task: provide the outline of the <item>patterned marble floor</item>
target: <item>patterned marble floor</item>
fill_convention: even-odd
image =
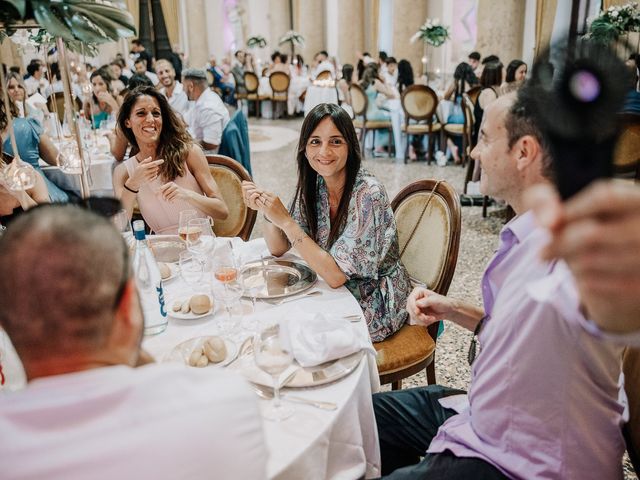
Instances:
[[[498,244],[498,234],[503,224],[504,209],[498,206],[489,207],[488,218],[482,218],[481,207],[463,207],[461,241],[456,271],[448,295],[480,305],[480,278],[486,264],[491,257]],[[420,178],[446,179],[457,191],[462,191],[465,170],[458,166],[439,167],[425,162],[414,162],[406,165],[401,161],[384,157],[372,158],[367,156],[362,166],[375,175],[385,186],[390,199],[406,185]],[[267,151],[252,152],[252,166],[255,183],[278,194],[287,203],[294,193],[297,175],[295,157],[297,139],[284,146]],[[436,361],[436,375],[438,383],[456,388],[467,389],[470,378],[470,371],[467,361],[467,353],[471,333],[449,322],[445,322],[446,329],[437,342]],[[252,118],[249,125],[256,127],[273,126],[286,128],[299,133],[302,119],[284,120],[256,120]],[[427,385],[425,373],[421,372],[403,381],[403,388]],[[259,216],[251,237],[262,237],[263,220]],[[638,480],[629,463],[625,460],[625,480]]]

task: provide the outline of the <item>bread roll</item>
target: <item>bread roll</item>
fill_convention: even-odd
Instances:
[[[198,315],[207,313],[211,308],[211,301],[208,295],[201,294],[192,296],[189,302],[189,305],[192,312],[193,313]]]
[[[203,357],[203,351],[202,347],[197,347],[199,348],[194,349],[189,357],[188,364],[191,366],[196,367],[200,361],[201,357]]]
[[[158,262],[158,265],[161,277],[162,280],[169,278],[172,274],[171,268],[165,263],[161,262]]]
[[[185,314],[189,313],[190,309],[190,299],[187,299],[182,303],[180,312],[184,314]]]
[[[215,336],[206,340],[203,345],[204,351],[205,356],[213,363],[218,363],[222,361],[226,358],[227,354],[226,346],[222,338]]]
[[[182,307],[183,302],[181,301],[175,301],[172,306],[173,313],[174,312],[180,312]]]

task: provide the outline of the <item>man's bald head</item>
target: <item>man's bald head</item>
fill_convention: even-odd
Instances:
[[[0,324],[4,327],[23,361],[48,355],[53,357],[90,352],[103,347],[111,331],[119,294],[128,277],[128,252],[121,236],[108,220],[81,208],[68,205],[47,205],[30,210],[14,221],[0,240]]]

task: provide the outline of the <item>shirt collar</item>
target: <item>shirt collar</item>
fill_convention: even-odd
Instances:
[[[214,93],[207,87],[200,96],[195,102],[196,105],[199,105],[206,102],[207,98],[205,97],[207,96]]]
[[[504,226],[500,234],[501,238],[513,236],[518,243],[522,243],[537,227],[534,214],[531,209],[523,214],[517,216]]]

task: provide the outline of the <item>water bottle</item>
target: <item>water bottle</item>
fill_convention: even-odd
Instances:
[[[132,223],[136,242],[133,264],[135,278],[144,317],[144,335],[153,335],[163,332],[167,327],[168,322],[164,299],[162,280],[157,263],[147,243],[145,236],[145,225],[143,220],[137,220]]]

